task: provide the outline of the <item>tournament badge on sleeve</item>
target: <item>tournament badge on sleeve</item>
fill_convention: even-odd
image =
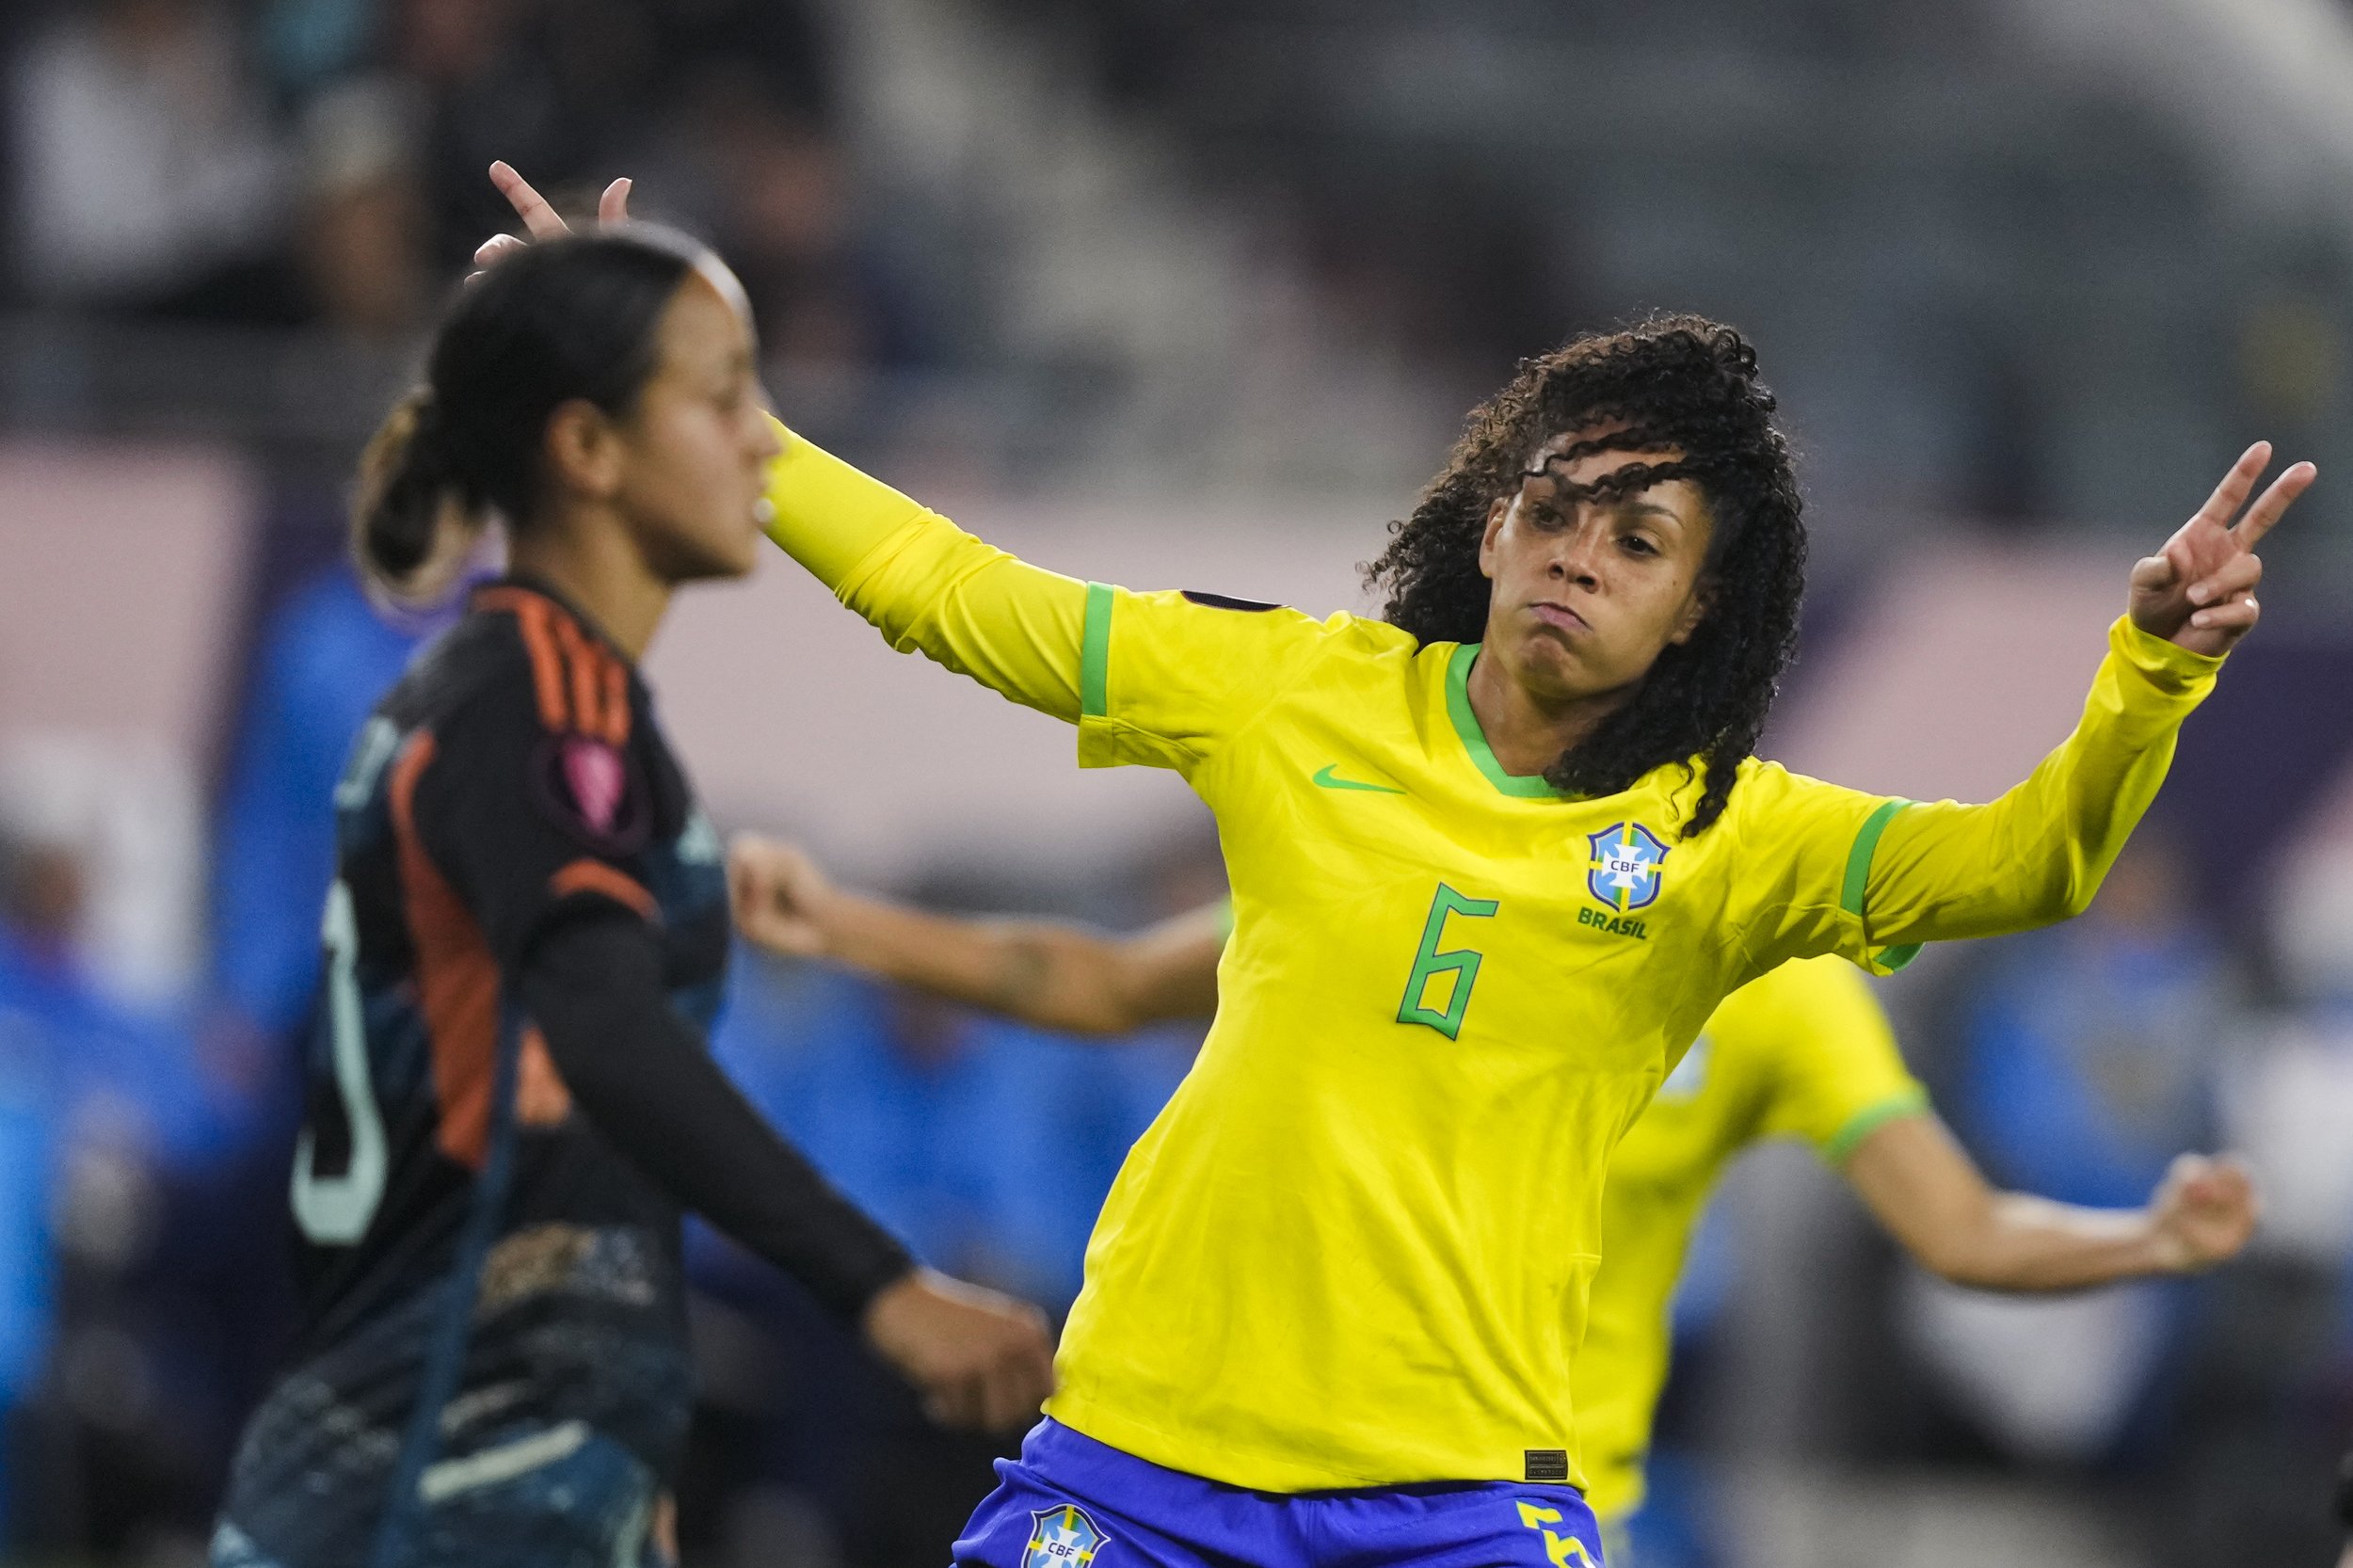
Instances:
[[[1071,1504],[1032,1512],[1032,1529],[1020,1568],[1088,1568],[1102,1541],[1102,1534],[1086,1512]]]
[[[644,847],[651,824],[646,791],[627,752],[602,736],[569,730],[548,737],[537,755],[536,785],[540,805],[566,832],[599,853],[626,856]]]

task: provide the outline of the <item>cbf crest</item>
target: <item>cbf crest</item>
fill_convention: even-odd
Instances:
[[[1656,900],[1661,888],[1661,865],[1668,852],[1666,844],[1639,823],[1625,822],[1590,835],[1589,889],[1602,904],[1622,914],[1644,908]]]
[[[1102,1541],[1102,1533],[1085,1511],[1074,1506],[1068,1505],[1032,1512],[1032,1529],[1020,1568],[1089,1568]]]

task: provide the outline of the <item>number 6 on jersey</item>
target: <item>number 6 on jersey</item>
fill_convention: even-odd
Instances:
[[[1470,899],[1441,883],[1433,901],[1398,1016],[1399,1023],[1425,1025],[1452,1039],[1458,1039],[1483,954],[1473,949],[1440,951],[1449,914],[1473,918],[1494,917],[1499,906],[1497,901]],[[1453,976],[1443,1010],[1427,1004],[1431,984],[1441,973]]]

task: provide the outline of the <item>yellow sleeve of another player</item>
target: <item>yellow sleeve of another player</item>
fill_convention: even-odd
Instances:
[[[787,431],[769,480],[770,536],[904,652],[917,650],[1020,703],[1080,725],[1080,760],[1084,766],[1141,761],[1188,771],[1273,698],[1319,645],[1324,627],[1294,610],[1241,608],[1174,593],[1136,593],[1050,573],[987,545],[895,490]]]
[[[1770,1088],[1763,1118],[1763,1135],[1799,1137],[1812,1144],[1831,1164],[1839,1164],[1871,1132],[1894,1118],[1926,1111],[1928,1096],[1903,1062],[1889,1021],[1867,983],[1850,965],[1830,958],[1794,961],[1753,984],[1752,989],[1770,991],[1770,1005],[1759,1022],[1770,1032]]]
[[[1985,936],[2052,923],[2083,910],[2166,776],[2180,725],[2212,688],[2221,661],[2185,651],[2119,618],[2077,728],[2025,780],[1988,805],[1915,804],[1872,796],[1759,765],[1742,786],[1752,798],[1739,808],[1743,840],[1751,847],[1732,912],[1753,974],[1789,957],[1839,952],[1881,972],[1905,963],[1926,941]]]

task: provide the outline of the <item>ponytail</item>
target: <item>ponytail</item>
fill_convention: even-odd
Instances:
[[[351,549],[363,581],[397,603],[427,602],[440,598],[482,535],[485,520],[479,504],[471,504],[449,452],[439,408],[430,387],[418,387],[394,407],[362,453],[351,517]]]

